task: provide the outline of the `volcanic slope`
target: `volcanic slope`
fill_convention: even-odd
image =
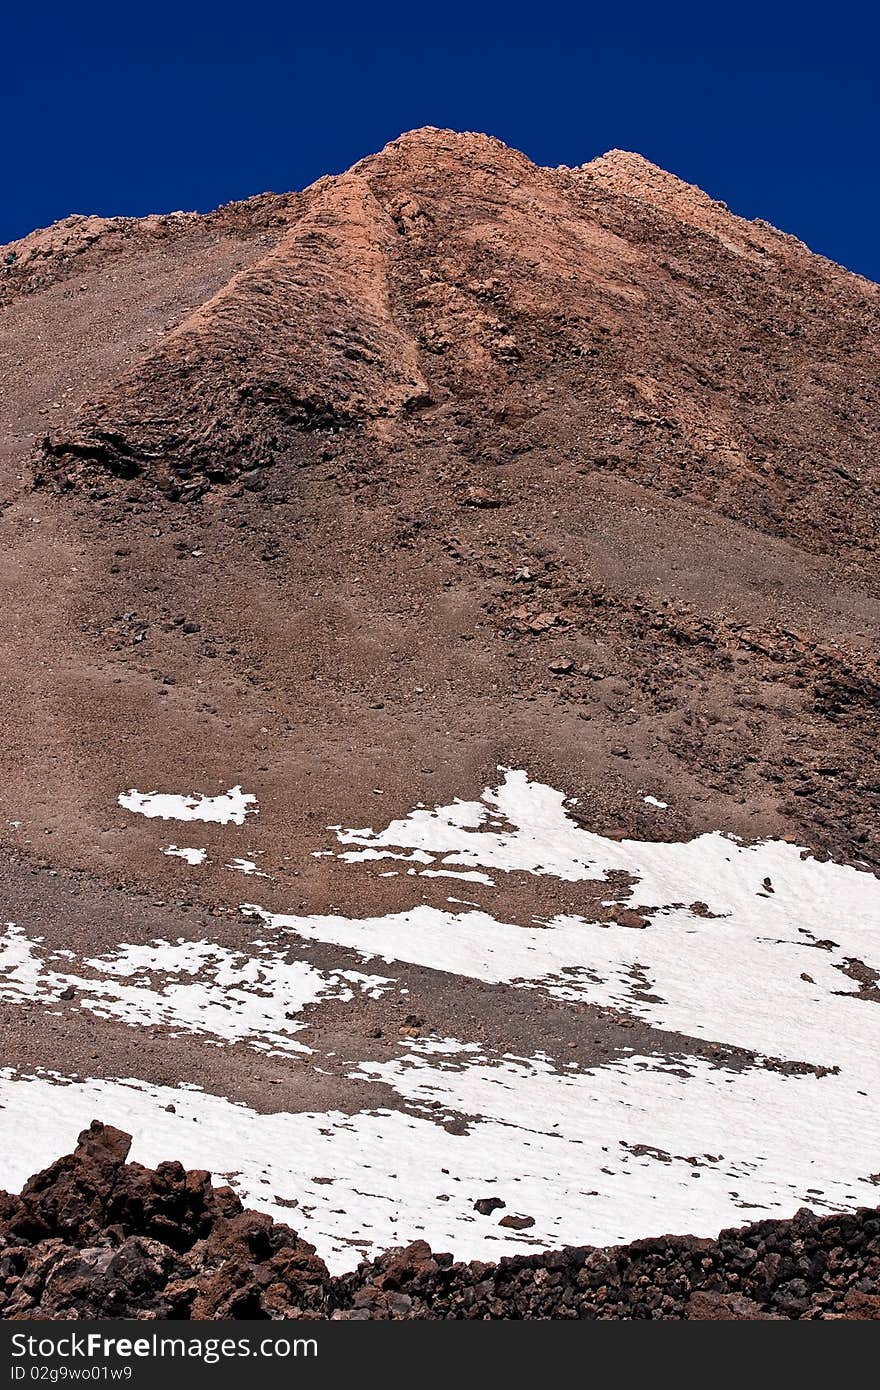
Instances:
[[[756,1116],[800,1097],[804,1125],[832,1086],[843,1115],[865,1091],[880,964],[868,933],[879,862],[878,289],[763,223],[749,222],[635,155],[615,151],[579,168],[541,169],[489,136],[413,131],[338,177],[198,215],[70,220],[20,241],[0,282],[0,657],[0,878],[8,927],[0,953],[8,1114],[65,1114],[69,1133],[46,1126],[0,1176],[10,1187],[69,1146],[91,1113],[175,1151],[181,1086],[207,1089],[217,1137],[229,1132],[228,1103],[264,1117],[364,1116],[384,1105],[414,1137],[431,1105],[454,1140],[488,1104],[474,1089],[495,1067],[517,1103],[509,1058],[525,1058],[535,1115],[596,1076],[609,1115],[648,1056],[654,1119],[672,1109],[682,1055],[707,1096],[719,1093],[718,1066],[745,1076]],[[693,1202],[694,1181],[644,1193],[680,1229],[716,1230],[745,1204],[788,1216],[813,1190],[793,1157],[789,1211],[782,1139],[765,1186]],[[728,918],[734,994],[730,1021],[677,992],[688,948],[713,959],[712,923]],[[852,1205],[871,1177],[829,1151],[816,1191]],[[579,1226],[575,1208],[568,1224],[489,1237],[543,1243],[657,1233]],[[782,1008],[835,1032],[837,1051],[773,1020]],[[539,957],[514,977],[471,938],[485,935],[505,960]],[[771,938],[796,971],[782,987],[765,952]],[[433,1230],[465,1239],[472,1207],[445,1226],[442,1206]],[[186,1137],[186,1162],[215,1164],[219,1138],[202,1151]],[[416,1080],[434,1046],[433,1101]],[[609,928],[596,952],[577,923]],[[57,1076],[83,1083],[53,1102]],[[768,1013],[754,1018],[743,1001],[757,992]],[[492,1165],[480,1150],[473,1197]]]

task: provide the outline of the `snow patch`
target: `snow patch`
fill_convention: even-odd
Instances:
[[[227,868],[249,875],[265,878],[270,876],[259,869],[255,861],[246,858],[236,857],[226,864]]]
[[[34,1000],[55,1001],[68,989],[74,990],[74,1007],[133,1027],[164,1026],[174,1035],[200,1035],[217,1046],[240,1042],[261,1051],[279,1053],[312,1051],[293,1036],[307,1026],[300,1016],[307,1006],[334,1000],[347,1003],[359,991],[375,999],[394,985],[391,979],[350,970],[325,972],[302,960],[290,960],[259,943],[250,944],[251,955],[206,941],[155,941],[147,945],[124,945],[106,955],[79,961],[92,975],[56,969],[40,954],[41,941],[29,938],[12,923],[0,937],[0,1000],[16,1003]]]
[[[500,788],[485,790],[481,802],[459,802],[430,811],[420,807],[383,830],[336,831],[341,843],[362,843],[364,857],[443,853],[443,862],[555,875],[565,881],[596,879],[606,893],[595,922],[574,913],[520,923],[499,921],[487,911],[451,912],[423,905],[378,917],[296,916],[249,907],[277,930],[354,949],[365,955],[406,962],[493,983],[540,989],[555,997],[625,1011],[656,1027],[743,1048],[773,1058],[848,1069],[876,1083],[880,1040],[880,1009],[861,995],[853,964],[880,970],[880,881],[872,873],[815,859],[797,845],[772,840],[749,846],[716,831],[679,843],[610,839],[585,830],[566,813],[562,794],[509,769]],[[500,808],[509,829],[488,829],[489,808]]]
[[[134,789],[118,794],[118,804],[126,809],[149,818],[173,819],[192,822],[196,821],[226,824],[242,825],[248,815],[257,814],[256,795],[243,792],[238,785],[229,789],[226,793],[214,796],[206,796],[202,794],[188,795],[154,792],[144,793]]]
[[[178,847],[176,844],[171,844],[161,852],[167,856],[181,858],[194,867],[205,862],[208,851],[204,848]]]

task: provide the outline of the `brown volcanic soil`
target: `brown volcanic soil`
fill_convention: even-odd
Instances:
[[[718,826],[749,835],[786,835],[875,865],[880,858],[876,634],[878,290],[762,224],[747,223],[636,157],[615,152],[581,169],[542,170],[490,138],[425,130],[290,199],[258,199],[211,215],[69,223],[25,240],[2,288],[3,612],[0,625],[7,685],[2,721],[4,815],[27,826],[32,847],[51,831],[53,860],[111,875],[122,871],[116,791],[174,774],[178,784],[218,790],[245,776],[288,854],[312,821],[359,824],[378,784],[388,815],[476,788],[497,762],[516,762],[570,792],[589,792],[597,829],[680,835]],[[127,834],[124,875],[155,882],[168,867],[145,859]],[[674,803],[675,818],[656,817],[637,795],[644,785]]]
[[[448,883],[393,878],[310,856],[328,845],[327,825],[383,823],[415,806],[477,795],[503,763],[579,797],[585,825],[604,834],[683,839],[708,829],[787,837],[839,858],[880,868],[878,497],[878,290],[762,223],[749,223],[636,156],[614,152],[579,169],[542,170],[491,138],[425,129],[302,193],[146,220],[75,218],[24,239],[0,285],[0,637],[0,882],[4,914],[78,954],[169,935],[239,941],[235,905],[256,891],[223,861],[253,849],[272,876],[258,884],[266,908],[366,915],[447,899]],[[2,1064],[200,1084],[258,1108],[359,1107],[350,1060],[388,1057],[409,1012],[439,1031],[504,1052],[533,1046],[586,1063],[635,1045],[668,1051],[680,1041],[590,1008],[552,1009],[518,992],[395,964],[408,994],[323,1008],[306,1035],[328,1073],[219,1048],[90,1020],[61,1000],[57,1017],[23,1006],[1,1014]],[[260,814],[244,831],[211,826],[212,862],[191,873],[158,852],[158,841],[203,844],[205,832],[134,818],[115,804],[121,789],[219,792],[238,782],[259,798]],[[535,911],[588,910],[596,886],[527,882],[494,895],[500,917]],[[672,803],[667,813],[644,804],[643,791]]]
[[[96,1122],[81,1134],[76,1151],[29,1180],[19,1198],[0,1192],[0,1315],[9,1320],[49,1318],[296,1319],[658,1319],[663,1320],[880,1319],[880,1209],[817,1218],[804,1209],[790,1221],[767,1221],[721,1232],[718,1241],[673,1235],[606,1249],[583,1247],[486,1263],[459,1263],[419,1241],[332,1278],[310,1244],[265,1215],[243,1210],[231,1188],[212,1188],[209,1174],[169,1162],[153,1170],[126,1161],[130,1137]]]

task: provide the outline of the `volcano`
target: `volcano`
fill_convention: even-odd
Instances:
[[[145,219],[75,216],[2,249],[0,284],[0,635],[5,687],[0,719],[0,1019],[0,1184],[16,1190],[96,1118],[133,1135],[136,1160],[175,1159],[225,1175],[247,1204],[295,1227],[335,1274],[408,1239],[469,1259],[678,1233],[714,1237],[726,1223],[875,1206],[880,1132],[869,1105],[880,1081],[880,667],[877,660],[880,475],[880,291],[764,222],[749,221],[635,154],[615,150],[579,167],[540,168],[490,136],[426,128],[303,191]]]

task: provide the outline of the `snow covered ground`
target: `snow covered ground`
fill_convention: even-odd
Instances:
[[[376,1105],[354,1113],[261,1113],[198,1089],[158,1087],[134,1078],[111,1080],[0,1072],[0,1183],[13,1187],[72,1145],[78,1131],[97,1115],[135,1134],[133,1157],[150,1164],[169,1157],[212,1170],[238,1186],[244,1199],[298,1228],[335,1270],[351,1266],[363,1254],[421,1236],[461,1258],[496,1258],[508,1247],[616,1242],[671,1231],[705,1234],[757,1217],[876,1204],[880,1187],[880,881],[867,872],[815,860],[797,846],[772,841],[750,846],[717,832],[681,844],[612,840],[587,831],[571,817],[563,794],[504,769],[501,781],[478,800],[416,810],[380,829],[335,827],[334,856],[351,864],[388,860],[422,873],[468,875],[481,902],[447,911],[425,905],[365,919],[269,912],[256,903],[244,908],[262,935],[233,952],[212,942],[159,941],[76,962],[10,924],[0,940],[0,999],[46,1006],[72,986],[77,1007],[136,1026],[152,1023],[283,1054],[304,1050],[298,1013],[316,1001],[394,989],[394,963],[414,963],[494,985],[536,990],[563,1007],[594,1005],[640,1019],[657,1030],[657,1051],[629,1052],[591,1066],[551,1061],[537,1036],[530,1056],[500,1055],[456,1038],[401,1039],[389,1061],[351,1063],[349,1075],[377,1086]],[[492,912],[492,895],[509,874],[600,882],[608,917],[594,922],[572,914],[505,922]],[[354,950],[383,971],[319,970],[295,955],[304,940]],[[718,1043],[718,1059],[696,1054],[664,1034]],[[486,1218],[472,1204],[493,1195],[506,1204]],[[532,1222],[517,1231],[497,1224],[509,1214]],[[400,1108],[387,1108],[389,1087]]]
[[[260,943],[250,943],[248,952],[231,950],[207,941],[155,941],[145,946],[125,945],[104,956],[77,961],[68,950],[43,956],[39,940],[29,938],[11,922],[0,934],[0,1002],[42,1001],[47,1006],[63,997],[73,997],[73,1007],[136,1027],[163,1025],[174,1036],[196,1033],[217,1044],[241,1042],[268,1053],[305,1052],[312,1050],[292,1037],[306,1026],[299,1016],[307,1006],[332,999],[347,1000],[359,989],[375,998],[394,984],[387,978],[349,970],[323,972],[304,960],[289,960]]]

